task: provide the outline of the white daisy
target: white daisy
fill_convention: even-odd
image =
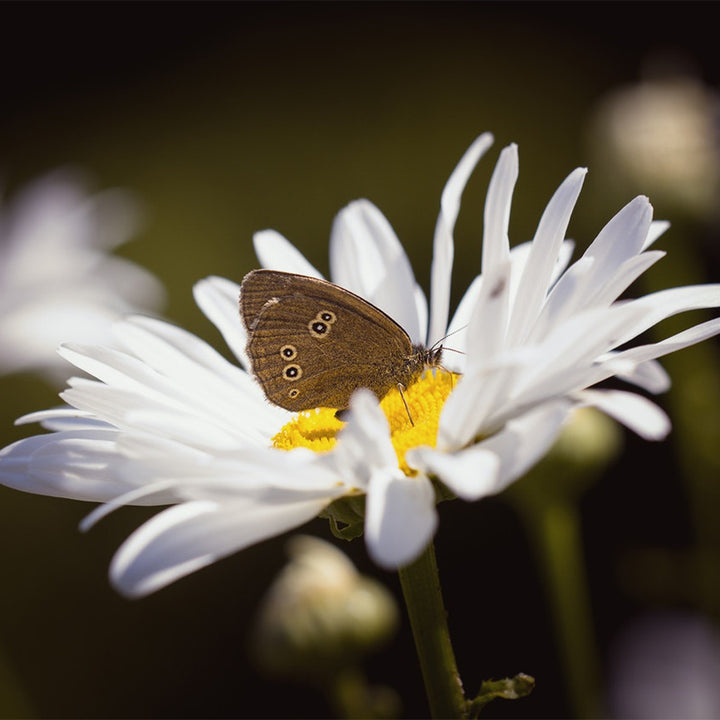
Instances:
[[[59,343],[71,341],[103,343],[110,340],[109,326],[120,316],[140,308],[151,310],[159,306],[162,296],[161,285],[148,272],[126,260],[108,255],[114,248],[126,242],[135,230],[137,213],[134,203],[127,194],[116,190],[88,196],[79,178],[67,172],[55,172],[25,188],[0,213],[0,375],[25,370],[39,371],[61,383],[67,376],[67,364],[55,353]]]
[[[502,151],[487,194],[481,268],[448,325],[454,226],[465,182],[492,139],[484,134],[466,152],[444,189],[435,235],[429,308],[396,235],[379,210],[365,200],[352,203],[337,216],[330,240],[331,279],[381,307],[405,327],[413,341],[432,345],[451,332],[447,344],[464,353],[447,352],[444,371],[430,372],[404,392],[415,424],[411,425],[397,390],[379,402],[367,389],[356,392],[344,427],[329,409],[293,414],[269,404],[247,369],[244,331],[238,315],[239,285],[217,277],[199,282],[194,290],[198,304],[224,337],[242,367],[229,362],[200,339],[164,322],[135,316],[115,326],[120,348],[65,346],[62,356],[97,379],[72,378],[62,396],[69,407],[37,413],[20,421],[40,421],[54,433],[23,439],[0,454],[0,481],[18,489],[106,503],[89,515],[86,526],[122,504],[173,504],[139,528],[121,547],[111,565],[111,580],[126,595],[143,595],[243,547],[298,526],[323,512],[342,535],[354,536],[362,525],[369,554],[382,566],[395,569],[414,560],[431,539],[437,526],[436,501],[439,494],[474,500],[502,490],[546,454],[573,406],[594,405],[650,440],[663,438],[670,428],[666,414],[644,397],[627,391],[588,389],[614,375],[653,393],[665,390],[670,381],[654,359],[720,332],[720,318],[700,325],[661,342],[625,349],[626,343],[666,317],[687,309],[720,306],[720,285],[675,288],[634,300],[617,301],[626,288],[664,253],[647,249],[667,225],[651,222],[652,209],[646,198],[635,198],[608,223],[581,258],[568,268],[573,245],[564,236],[585,172],[573,171],[551,198],[532,241],[510,249],[508,230],[511,196],[519,170],[515,145]],[[262,266],[316,276],[320,274],[278,233],[266,230],[254,238]]]

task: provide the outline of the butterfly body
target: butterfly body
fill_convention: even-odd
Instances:
[[[252,362],[254,374],[272,402],[293,412],[316,407],[347,409],[352,392],[365,386],[381,398],[391,389],[400,385],[406,387],[418,378],[427,366],[438,366],[442,348],[428,350],[420,345],[414,345],[403,328],[378,308],[353,293],[326,281],[306,276],[269,270],[255,270],[246,276],[241,284],[240,312],[248,334],[247,352]]]

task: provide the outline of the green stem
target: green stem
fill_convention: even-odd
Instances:
[[[598,667],[589,596],[582,553],[582,539],[577,508],[571,501],[557,499],[539,507],[535,506],[529,525],[534,528],[537,547],[544,565],[555,624],[560,642],[560,648],[573,710],[580,717],[595,717],[599,711]]]
[[[398,571],[431,712],[433,718],[466,718],[468,709],[450,638],[446,613],[442,597],[434,549],[432,541],[416,561]]]

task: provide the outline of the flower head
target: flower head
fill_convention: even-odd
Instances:
[[[385,642],[394,631],[397,623],[397,610],[392,596],[384,586],[371,578],[360,574],[350,560],[335,547],[317,538],[306,536],[295,536],[287,543],[291,559],[274,580],[262,603],[255,628],[253,645],[257,658],[263,666],[277,673],[286,673],[296,678],[309,676],[325,679],[342,668],[355,665],[361,657]]]
[[[591,135],[599,161],[614,172],[622,187],[641,187],[651,193],[655,200],[691,217],[713,219],[717,213],[717,197],[720,190],[720,134],[717,129],[720,118],[720,97],[716,91],[688,72],[667,69],[636,84],[616,89],[602,99],[594,115]]]
[[[221,278],[204,279],[194,288],[198,304],[223,335],[242,367],[229,362],[196,337],[164,322],[134,316],[116,325],[117,348],[65,346],[63,356],[96,379],[73,378],[63,395],[66,408],[33,414],[23,421],[40,421],[54,433],[21,440],[0,454],[0,481],[22,490],[102,502],[85,524],[124,504],[172,504],[136,531],[119,550],[111,566],[111,579],[124,594],[143,595],[237,550],[300,525],[323,512],[337,531],[351,537],[363,529],[370,555],[383,567],[396,568],[412,561],[431,539],[437,527],[436,498],[450,494],[469,501],[500,492],[548,452],[573,407],[593,405],[649,439],[662,439],[670,429],[666,414],[643,396],[631,392],[590,388],[613,375],[652,393],[666,390],[670,381],[655,359],[720,332],[720,319],[711,320],[658,343],[627,347],[627,343],[666,317],[688,309],[720,306],[720,285],[674,288],[633,300],[617,300],[633,281],[664,254],[649,248],[667,226],[653,221],[648,199],[637,197],[609,221],[583,255],[571,266],[572,244],[564,235],[586,171],[573,171],[549,200],[533,240],[511,248],[508,235],[511,197],[519,171],[516,146],[503,149],[487,191],[480,272],[449,319],[454,226],[465,182],[492,139],[483,134],[470,146],[445,186],[435,232],[430,304],[416,281],[410,263],[388,221],[372,203],[356,200],[337,215],[329,244],[332,280],[374,303],[404,327],[413,342],[430,346],[446,337],[455,350],[405,394],[414,427],[394,390],[380,402],[368,389],[355,392],[344,425],[330,411],[310,410],[297,416],[269,403],[247,369],[245,333],[237,313],[238,284]],[[271,230],[255,236],[256,253],[264,267],[319,277],[318,271],[283,237]]]
[[[55,172],[27,187],[0,213],[0,347],[0,375],[28,369],[41,371],[52,379],[64,381],[68,366],[57,356],[56,349],[62,342],[75,341],[101,343],[110,341],[109,327],[118,317],[138,308],[154,309],[161,302],[162,290],[155,278],[138,266],[108,253],[129,239],[136,224],[136,208],[130,197],[119,191],[109,191],[92,196],[87,195],[79,178],[67,172]]]

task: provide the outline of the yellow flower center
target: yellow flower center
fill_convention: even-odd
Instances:
[[[427,371],[419,380],[400,393],[399,389],[393,389],[381,400],[380,405],[388,420],[392,443],[397,455],[400,469],[407,475],[416,474],[405,462],[405,453],[410,448],[421,445],[435,446],[440,414],[445,401],[460,376],[442,369]],[[337,433],[345,424],[335,416],[335,409],[317,408],[301,412],[285,425],[273,439],[273,447],[287,450],[299,447],[305,447],[317,452],[327,452],[335,445]]]

